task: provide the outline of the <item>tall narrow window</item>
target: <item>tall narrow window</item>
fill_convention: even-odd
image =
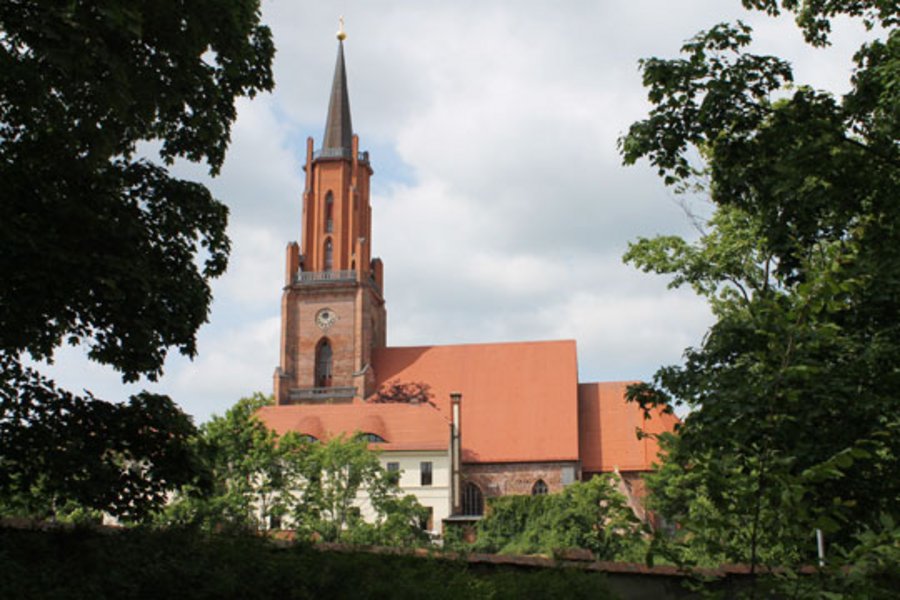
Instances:
[[[386,467],[387,473],[389,478],[393,483],[398,484],[400,483],[401,474],[399,466],[399,462],[387,462]]]
[[[332,242],[330,238],[328,238],[325,243],[324,252],[324,271],[328,272],[332,271],[333,265],[333,246]]]
[[[420,528],[424,531],[430,531],[434,529],[433,520],[434,517],[433,512],[433,507],[426,507],[427,513],[420,520],[419,524]]]
[[[333,232],[333,195],[330,191],[326,194],[325,201],[325,232],[329,233]]]
[[[548,494],[548,486],[541,478],[534,483],[532,490],[532,495],[544,495]]]
[[[333,355],[330,343],[327,339],[323,339],[318,345],[316,352],[315,373],[316,387],[330,387],[332,380],[332,359]]]
[[[462,514],[468,516],[479,516],[483,515],[484,509],[483,495],[479,487],[475,484],[471,482],[467,482],[464,487],[462,497]]]
[[[423,486],[432,486],[432,462],[428,461],[424,461],[420,463],[420,470],[421,474],[420,483]]]

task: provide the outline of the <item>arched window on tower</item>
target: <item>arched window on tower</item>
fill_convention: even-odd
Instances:
[[[535,483],[532,488],[531,494],[534,496],[540,495],[544,495],[548,494],[548,486],[542,479],[538,479]]]
[[[315,385],[318,387],[330,387],[332,382],[332,369],[333,355],[332,348],[328,339],[324,337],[319,343],[316,350],[315,369]]]
[[[478,486],[471,482],[467,482],[463,488],[462,501],[462,514],[466,516],[482,516],[484,511],[484,504],[482,492]]]
[[[325,232],[329,233],[333,232],[333,195],[331,191],[326,193],[325,202]]]
[[[328,272],[332,271],[333,267],[333,246],[332,242],[330,238],[328,238],[325,243],[324,250],[324,271]]]

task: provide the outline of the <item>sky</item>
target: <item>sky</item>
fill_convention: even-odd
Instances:
[[[372,161],[373,253],[384,261],[389,346],[565,339],[577,340],[580,381],[647,380],[659,366],[678,363],[686,347],[699,344],[712,320],[705,303],[689,290],[670,290],[664,277],[642,273],[620,260],[630,240],[657,235],[698,236],[679,199],[645,163],[625,168],[617,151],[617,139],[650,110],[637,63],[642,57],[675,57],[685,40],[719,22],[741,19],[755,27],[754,52],[779,55],[794,63],[795,81],[838,92],[848,89],[852,53],[865,37],[861,25],[837,22],[833,48],[807,47],[790,17],[777,19],[742,10],[739,0],[522,1],[263,1],[263,21],[272,28],[276,47],[274,92],[239,102],[229,152],[220,176],[211,180],[201,166],[178,164],[175,175],[203,182],[229,207],[232,251],[228,272],[213,283],[214,301],[208,323],[198,332],[198,354],[192,361],[171,352],[162,380],[124,386],[114,371],[85,359],[83,348],[62,347],[47,372],[63,387],[118,401],[142,389],[168,394],[199,423],[224,412],[243,395],[271,392],[278,351],[285,244],[300,237],[305,139],[311,135],[320,147],[337,48],[338,15],[345,18],[345,54],[354,131]],[[693,211],[706,211],[702,199],[692,199]]]

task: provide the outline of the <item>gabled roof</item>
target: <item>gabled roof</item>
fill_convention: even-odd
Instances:
[[[429,385],[431,400],[450,419],[450,392],[462,393],[462,432],[463,462],[470,463],[552,461],[578,461],[578,395],[576,346],[573,340],[558,341],[476,344],[414,347],[389,347],[374,350],[372,363],[378,388],[395,382]]]
[[[659,446],[655,439],[647,437],[639,440],[636,434],[638,427],[648,433],[659,433],[672,430],[679,419],[673,415],[656,411],[646,420],[641,409],[636,403],[625,402],[626,387],[634,382],[603,382],[599,383],[583,383],[578,386],[580,452],[583,472],[634,471],[650,470],[653,463],[658,463]]]
[[[343,434],[348,436],[358,433],[373,433],[384,439],[386,443],[372,443],[373,447],[383,451],[418,450],[447,450],[449,445],[449,423],[438,410],[427,404],[374,404],[357,402],[350,404],[318,404],[269,406],[261,408],[256,416],[268,427],[280,435],[292,431],[312,436],[320,440],[326,440]]]

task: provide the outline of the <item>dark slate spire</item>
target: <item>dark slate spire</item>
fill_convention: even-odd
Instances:
[[[330,98],[322,150],[322,156],[350,156],[352,147],[352,127],[343,50],[343,39],[340,31],[339,36],[339,43],[338,52]]]

